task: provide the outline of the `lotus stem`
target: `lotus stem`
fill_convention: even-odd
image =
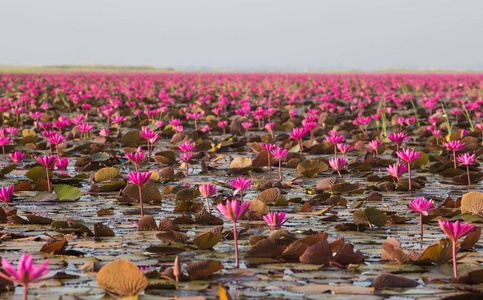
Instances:
[[[423,215],[424,214],[420,213],[420,238],[421,244],[422,246],[423,236]]]
[[[453,264],[454,278],[457,278],[458,276],[457,264],[456,253],[456,240],[452,240],[452,248]]]
[[[281,181],[282,180],[281,165],[281,158],[279,158],[279,180]]]
[[[409,191],[411,191],[411,173],[410,164],[408,161],[408,168],[409,182]]]
[[[456,161],[455,151],[453,151],[454,166],[455,170],[457,168]]]
[[[46,175],[48,187],[48,192],[51,193],[52,193],[52,188],[50,182],[49,169],[50,168],[46,167]]]
[[[28,284],[23,284],[23,300],[27,300],[28,298]]]
[[[270,153],[271,152],[267,151],[268,159],[268,167],[269,173],[271,176],[271,164]]]
[[[236,267],[238,270],[239,266],[239,262],[238,249],[238,240],[237,233],[236,220],[234,223],[234,235],[235,251]]]
[[[467,167],[467,172],[468,186],[471,185],[470,179],[469,166],[470,165],[465,166]]]
[[[208,212],[211,213],[210,208],[210,206],[208,198],[204,198],[206,199],[206,204]]]
[[[143,203],[142,196],[142,190],[141,185],[138,185],[139,191],[140,206],[141,210],[141,217],[144,217]]]

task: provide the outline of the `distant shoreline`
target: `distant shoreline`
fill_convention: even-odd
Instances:
[[[371,70],[350,69],[316,70],[291,70],[287,71],[281,70],[261,70],[257,69],[252,71],[240,69],[226,70],[207,69],[177,70],[170,68],[159,68],[152,66],[144,66],[100,65],[62,65],[40,66],[18,65],[0,65],[0,73],[63,73],[88,72],[111,73],[159,73],[176,72],[199,73],[271,73],[324,74],[367,74],[371,73],[388,74],[451,74],[455,73],[462,74],[482,74],[483,70],[475,69],[419,68],[387,68]]]

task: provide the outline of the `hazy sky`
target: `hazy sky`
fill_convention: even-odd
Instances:
[[[371,69],[390,67],[465,68],[483,68],[483,1],[405,0],[301,1],[262,0],[248,1],[218,0],[165,1],[157,0],[88,0],[78,1],[56,0],[0,1],[0,64],[50,65],[55,64],[96,64],[151,65],[162,67],[185,68],[202,66],[225,69],[234,68],[244,69],[265,67],[311,69],[342,67],[348,68]]]

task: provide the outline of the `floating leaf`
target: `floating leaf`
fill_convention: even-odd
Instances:
[[[313,234],[297,240],[292,243],[286,248],[281,256],[282,259],[288,260],[299,259],[303,255],[307,248],[314,245],[323,239],[327,240],[328,236],[326,233],[321,233],[317,234]]]
[[[96,281],[97,285],[109,292],[121,296],[132,296],[137,295],[143,291],[148,285],[148,281],[144,274],[140,271],[138,267],[129,261],[124,259],[122,259],[110,263],[100,269]]]
[[[481,192],[480,192],[473,191],[468,193],[464,194],[461,200],[461,213],[465,214],[466,213],[470,213],[478,215],[483,215],[483,193]]]
[[[130,146],[134,147],[138,145],[143,139],[139,131],[130,131],[128,132],[122,136],[121,140],[121,144],[124,146]]]
[[[245,258],[278,258],[284,252],[285,246],[278,244],[276,240],[272,238],[268,238],[259,241],[246,252]]]
[[[301,162],[300,162],[297,167],[297,172],[298,170],[299,174],[305,177],[311,177],[317,174],[328,170],[329,168],[327,164],[322,161],[318,160],[305,160]]]
[[[0,176],[4,176],[10,173],[16,169],[18,165],[16,164],[12,164],[10,165],[5,167],[1,169],[0,170]]]
[[[152,184],[148,182],[141,186],[141,191],[142,195],[143,203],[160,203],[163,198],[161,194],[157,188]],[[135,184],[128,184],[122,191],[120,197],[117,198],[121,201],[140,202],[139,191],[139,187]]]
[[[382,244],[382,254],[381,256],[382,260],[396,261],[400,264],[413,263],[411,262],[417,261],[420,255],[413,251],[407,254],[401,249],[401,243],[395,238],[390,238]]]
[[[324,239],[311,246],[306,249],[304,253],[300,258],[300,263],[313,264],[319,264],[327,266],[331,265],[332,257],[332,252],[329,243]]]
[[[27,172],[25,176],[31,180],[35,183],[39,180],[42,179],[47,179],[47,177],[46,168],[42,166],[35,166]],[[53,174],[53,172],[49,170],[49,177],[52,178]]]
[[[97,153],[96,153],[91,156],[92,160],[92,161],[97,162],[102,162],[110,159],[110,155],[107,153],[103,152],[99,152]]]
[[[210,249],[214,246],[221,240],[222,236],[221,234],[214,234],[210,232],[206,232],[202,234],[193,239],[193,242],[198,248],[199,249],[203,250]]]
[[[96,237],[100,237],[115,236],[115,233],[107,226],[101,223],[97,223],[95,224],[94,225],[94,236]]]
[[[218,261],[210,260],[206,260],[204,261],[200,261],[187,263],[186,268],[186,270],[191,280],[195,280],[202,279],[208,277],[224,268],[222,264]]]
[[[259,200],[266,204],[274,203],[276,200],[280,198],[281,194],[281,193],[280,189],[276,188],[269,188],[260,193],[257,197],[256,200]]]
[[[58,184],[60,185],[55,185],[53,188],[54,192],[57,194],[58,200],[62,200],[73,201],[77,200],[82,197],[82,193],[79,188],[63,184]]]
[[[452,243],[450,239],[441,239],[437,244],[429,246],[419,258],[418,261],[420,263],[433,263],[438,265],[442,265],[447,263],[452,260]],[[459,250],[459,248],[457,245],[457,254]]]
[[[463,249],[470,249],[474,247],[479,240],[481,235],[481,228],[479,227],[475,227],[466,238],[462,241],[462,245]]]
[[[114,168],[110,167],[105,167],[107,168],[103,168],[96,172],[95,177],[95,181],[97,182],[110,181],[118,175],[118,171]]]
[[[158,227],[152,215],[144,215],[138,222],[138,229],[142,231],[154,231],[158,230]]]
[[[263,202],[259,200],[252,200],[251,202],[250,200],[250,205],[249,210],[254,211],[261,215],[266,215],[270,212],[270,208]]]
[[[165,231],[167,232],[163,232],[156,234],[156,237],[160,240],[164,242],[170,243],[174,243],[183,242],[187,240],[188,240],[188,238],[185,234],[175,231]]]
[[[399,275],[387,273],[381,273],[374,279],[373,283],[373,287],[377,290],[379,290],[383,288],[404,288],[415,287],[419,285],[417,281],[410,279],[404,277]]]
[[[372,208],[368,208],[364,209],[360,209],[354,212],[353,215],[353,220],[355,224],[366,225],[370,226],[371,228],[373,224],[374,225],[378,227],[381,227],[385,225],[387,221],[387,217],[384,213],[379,210]]]

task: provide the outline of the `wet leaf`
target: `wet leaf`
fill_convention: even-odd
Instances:
[[[158,227],[154,219],[151,215],[147,215],[143,217],[138,221],[138,226],[139,230],[144,231],[154,231],[158,230]]]
[[[163,198],[161,194],[157,188],[152,184],[148,182],[142,185],[141,190],[143,202],[144,204],[149,203],[160,203]],[[122,195],[118,199],[121,201],[136,202],[140,202],[139,193],[139,187],[135,184],[128,184],[122,191]]]
[[[278,244],[275,239],[271,238],[267,238],[259,241],[248,250],[245,255],[245,258],[276,258],[280,257],[284,250],[285,246]]]
[[[307,248],[304,253],[300,258],[300,263],[313,264],[318,264],[328,266],[332,263],[332,252],[329,243],[323,239],[315,244]]]
[[[58,200],[63,201],[61,200],[74,201],[80,199],[82,195],[82,193],[79,188],[63,184],[58,184],[53,187],[54,192],[58,195],[57,196]]]
[[[382,227],[386,224],[387,220],[387,216],[382,212],[374,208],[367,208],[365,209],[360,209],[354,212],[353,215],[353,219],[355,224],[362,225],[368,225],[370,228],[373,224],[374,225],[378,227]]]
[[[258,195],[256,199],[257,200],[264,202],[266,204],[274,203],[276,200],[280,198],[281,194],[281,193],[280,189],[276,188],[270,188],[265,190]]]
[[[148,280],[136,265],[125,259],[121,259],[110,263],[100,269],[96,281],[97,285],[109,292],[121,296],[130,296],[137,295],[143,291],[148,285]]]
[[[390,238],[382,244],[382,252],[381,259],[389,261],[395,261],[401,264],[411,263],[418,260],[421,255],[416,252],[412,251],[407,255],[401,248],[401,244],[398,240],[394,238]]]
[[[167,231],[163,232],[156,234],[156,237],[163,242],[172,243],[184,242],[189,239],[185,234],[175,231]]]
[[[118,171],[114,168],[110,167],[105,167],[107,168],[103,168],[96,172],[95,177],[95,181],[97,182],[110,181],[115,178],[118,174]]]
[[[101,223],[97,223],[95,224],[94,225],[94,236],[97,237],[102,237],[115,236],[115,233],[107,226]]]
[[[310,177],[314,176],[319,173],[326,171],[329,169],[328,165],[322,161],[318,160],[305,160],[301,162],[300,162],[297,167],[297,172],[298,170],[299,174],[305,177]]]
[[[383,288],[404,288],[415,287],[419,285],[417,281],[409,279],[399,275],[387,273],[381,273],[374,279],[373,283],[373,287],[377,290],[379,290]]]
[[[483,193],[474,191],[473,191],[463,195],[461,202],[461,211],[463,214],[466,213],[470,213],[478,215],[482,215],[483,213]]]
[[[428,247],[419,258],[418,261],[420,263],[433,263],[438,265],[442,265],[447,263],[452,260],[452,244],[451,240],[447,239],[442,239],[436,244]],[[457,254],[459,249],[457,248]]]
[[[202,234],[193,239],[193,243],[195,244],[197,248],[203,250],[210,249],[214,246],[221,240],[222,236],[221,234],[215,234],[210,232],[206,232]]]
[[[39,180],[42,179],[47,179],[47,177],[46,168],[42,166],[35,166],[27,172],[25,176],[31,180],[35,183]],[[49,176],[51,179],[53,175],[52,171],[49,170]]]
[[[481,228],[479,227],[475,227],[466,238],[462,241],[462,245],[463,249],[470,249],[474,247],[479,240],[481,235]]]
[[[204,261],[200,261],[187,263],[186,268],[186,270],[191,280],[195,280],[202,279],[208,277],[224,268],[222,264],[218,261],[210,260],[206,260]]]

